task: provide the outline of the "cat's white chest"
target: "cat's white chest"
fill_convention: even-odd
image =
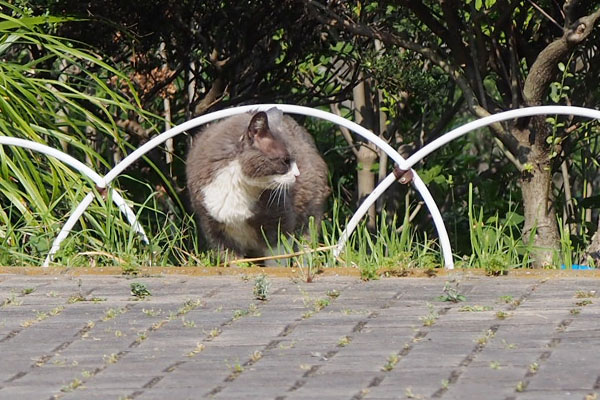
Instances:
[[[212,182],[204,187],[202,190],[204,197],[204,205],[211,216],[219,222],[228,225],[244,223],[249,218],[253,216],[252,209],[256,201],[257,193],[250,187],[244,181],[240,163],[236,159],[218,172]]]

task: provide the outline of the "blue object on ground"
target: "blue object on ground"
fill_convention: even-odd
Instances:
[[[573,270],[591,270],[595,269],[594,267],[587,265],[585,265],[573,264],[571,268]],[[562,270],[567,269],[566,265],[562,264],[561,267]]]

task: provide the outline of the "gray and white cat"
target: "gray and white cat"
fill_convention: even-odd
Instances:
[[[236,256],[258,257],[271,255],[269,250],[276,248],[280,234],[306,233],[309,217],[313,216],[318,228],[329,193],[327,165],[320,155],[310,134],[290,117],[275,108],[265,112],[237,115],[211,125],[195,136],[186,160],[187,186],[193,207],[205,236],[212,247],[221,251],[228,250]]]

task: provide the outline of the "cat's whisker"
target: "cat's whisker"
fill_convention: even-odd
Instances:
[[[278,189],[279,190],[279,194],[278,201],[281,205],[281,199],[283,196],[283,206],[285,206],[285,189],[283,184],[281,184]]]
[[[271,190],[270,204],[273,205],[277,204],[278,202],[278,194],[277,187],[273,187]]]

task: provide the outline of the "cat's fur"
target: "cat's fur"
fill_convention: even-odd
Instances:
[[[187,185],[192,205],[205,236],[212,247],[221,251],[229,250],[236,256],[261,256],[270,255],[269,249],[276,248],[279,234],[305,233],[310,215],[315,218],[316,226],[320,225],[325,203],[329,194],[327,165],[319,154],[311,135],[290,117],[275,108],[265,112],[237,115],[211,125],[195,136],[186,160]]]

